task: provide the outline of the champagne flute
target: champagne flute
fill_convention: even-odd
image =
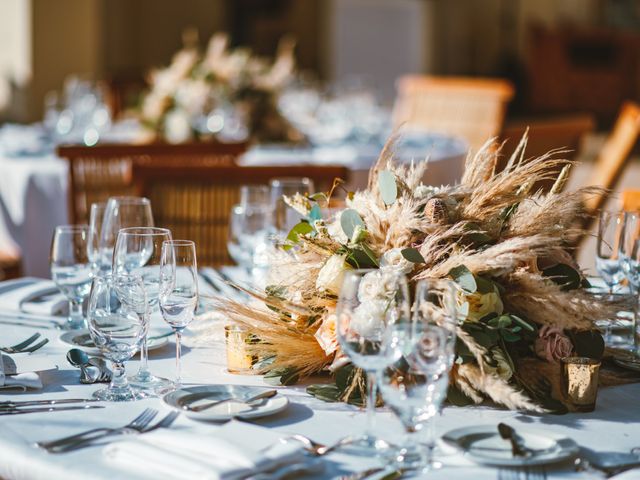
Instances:
[[[162,245],[165,240],[172,240],[171,233],[168,229],[152,227],[128,227],[119,231],[113,255],[113,271],[115,275],[121,272],[140,275],[143,281],[146,295],[147,307],[146,313],[148,326],[150,325],[152,311],[158,306],[159,298],[160,270]],[[148,354],[147,335],[145,335],[141,351],[141,364],[138,373],[130,379],[133,385],[141,389],[157,393],[160,393],[173,385],[169,380],[152,375],[148,366]]]
[[[621,233],[623,229],[624,221],[624,212],[618,212],[600,211],[599,216],[597,241],[596,264],[596,269],[606,285],[610,296],[613,295],[614,288],[618,286],[624,278],[624,274],[620,257],[620,249]],[[610,343],[611,339],[611,321],[607,320],[604,326],[604,338],[606,343]]]
[[[195,242],[187,240],[169,240],[163,242],[162,249],[159,304],[162,316],[175,332],[176,344],[176,373],[175,388],[181,388],[181,341],[182,331],[193,321],[198,300],[197,264]]]
[[[119,402],[139,399],[145,396],[142,392],[132,389],[127,381],[124,362],[130,359],[140,348],[147,330],[146,301],[144,288],[141,277],[123,272],[116,275],[106,274],[95,278],[92,284],[88,307],[88,320],[90,336],[103,355],[112,362],[112,379],[108,388],[97,390],[92,396],[101,400]]]
[[[297,178],[295,177],[273,178],[270,183],[271,200],[271,204],[274,214],[274,226],[277,232],[281,234],[287,234],[299,221],[299,214],[292,209],[288,207],[283,198],[285,196],[292,196],[298,193],[304,195],[313,193],[314,187],[313,181],[309,178],[305,177]]]
[[[69,304],[69,314],[66,325],[66,329],[77,329],[86,328],[86,320],[83,315],[82,308],[83,301],[89,293],[91,287],[92,273],[88,250],[89,230],[89,225],[65,225],[55,227],[50,254],[50,261],[52,278],[59,290],[67,297]]]
[[[99,203],[93,203],[90,208],[89,234],[88,245],[88,253],[94,275],[97,275],[100,271],[100,239],[106,206],[106,202]]]
[[[402,331],[409,335],[411,322],[408,288],[406,277],[395,270],[348,270],[344,276],[336,311],[336,333],[342,350],[356,366],[364,370],[367,375],[367,427],[363,436],[350,446],[363,454],[371,454],[387,447],[386,443],[373,434],[375,407],[377,398],[376,375],[402,356],[402,336],[398,333]],[[392,331],[391,326],[396,326]]]
[[[153,227],[154,223],[151,206],[149,199],[142,197],[121,196],[109,198],[105,208],[99,242],[100,258],[100,271],[110,271],[112,267],[112,258],[117,237],[120,229],[131,227]]]

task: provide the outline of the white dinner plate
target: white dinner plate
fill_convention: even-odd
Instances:
[[[60,337],[61,341],[73,347],[81,349],[91,355],[100,355],[101,353],[100,349],[96,347],[87,329],[81,329],[79,330],[74,330],[63,333]],[[165,336],[160,338],[152,338],[156,335],[160,335],[165,332],[151,332],[149,341],[148,342],[148,349],[149,351],[163,347],[169,342],[169,337]]]
[[[634,371],[640,372],[640,359],[633,354],[629,352],[630,353],[617,353],[612,356],[614,363],[623,368]]]
[[[287,396],[277,395],[253,406],[242,403],[241,399],[261,393],[266,388],[231,385],[209,385],[205,386],[187,387],[168,393],[163,397],[163,401],[171,407],[178,410],[190,418],[198,420],[217,421],[223,421],[230,420],[236,417],[249,419],[271,415],[280,412],[286,408],[288,404]],[[185,407],[199,405],[213,401],[226,399],[235,397],[241,401],[228,401],[199,412],[192,411]]]
[[[532,455],[527,457],[513,457],[510,440],[501,439],[496,424],[467,427],[453,430],[443,435],[442,440],[447,444],[463,452],[467,458],[479,464],[493,466],[508,466],[513,467],[550,464],[562,461],[576,456],[580,448],[573,439],[560,434],[517,426],[516,431],[526,448],[533,451]]]

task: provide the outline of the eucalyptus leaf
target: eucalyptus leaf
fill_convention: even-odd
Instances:
[[[313,206],[309,212],[308,217],[311,223],[312,222],[323,219],[322,218],[322,214],[320,206],[316,204],[316,205]]]
[[[426,261],[418,249],[414,248],[406,248],[401,251],[402,256],[408,261],[415,263],[426,263]]]
[[[555,283],[562,286],[562,290],[573,290],[581,287],[582,278],[579,272],[572,267],[566,264],[559,263],[543,270],[543,275],[550,278]]]
[[[351,209],[347,209],[342,212],[340,217],[340,221],[342,229],[345,234],[348,238],[352,238],[356,226],[359,226],[364,229],[365,225],[362,219],[359,214],[355,210]]]
[[[394,174],[388,170],[384,170],[378,173],[378,185],[380,192],[381,197],[386,206],[392,205],[395,201],[397,197],[397,187],[396,178]]]
[[[483,294],[492,293],[497,291],[497,287],[496,287],[494,282],[483,277],[479,276],[474,276],[477,286],[477,292]]]
[[[299,243],[299,236],[302,235],[308,234],[314,231],[314,228],[307,222],[300,222],[292,228],[287,236],[287,240],[293,243]]]
[[[470,293],[475,293],[478,287],[474,276],[468,268],[464,265],[460,265],[450,270],[448,274],[465,292]]]
[[[529,331],[530,332],[535,332],[536,328],[529,323],[523,319],[515,315],[511,314],[510,315],[511,319],[516,323],[522,327],[524,329]]]

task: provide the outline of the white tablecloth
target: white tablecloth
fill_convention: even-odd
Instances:
[[[101,446],[62,455],[50,455],[31,446],[36,441],[47,440],[99,426],[119,426],[125,424],[147,407],[160,409],[159,419],[170,410],[158,399],[148,399],[131,403],[107,404],[105,409],[32,414],[0,417],[0,478],[7,480],[144,479],[105,462]],[[436,426],[440,435],[449,429],[479,424],[495,425],[506,420],[512,425],[533,427],[569,435],[582,446],[598,451],[628,452],[633,447],[640,446],[640,411],[638,404],[640,384],[600,390],[596,411],[589,413],[578,413],[561,416],[528,414],[485,407],[446,407]],[[299,433],[328,444],[363,428],[366,416],[359,409],[347,405],[325,403],[306,394],[303,386],[281,388],[280,394],[288,396],[291,403],[284,412],[254,422],[286,434]],[[64,357],[68,347],[58,340],[59,332],[45,329],[43,333],[52,341],[34,355],[50,364],[52,369],[41,374],[46,387],[41,392],[25,394],[0,394],[0,400],[20,400],[44,398],[87,398],[99,386],[78,384],[78,370],[69,367]],[[220,384],[265,385],[261,377],[233,375],[226,372],[224,351],[221,334],[206,347],[185,349],[183,361],[183,378],[187,384]],[[443,453],[437,458],[445,463],[445,467],[427,476],[434,479],[496,479],[499,472],[495,469],[475,466],[459,454]],[[340,453],[326,455],[326,470],[312,478],[329,478],[377,465],[381,461],[374,458],[359,458]],[[154,373],[172,378],[174,371],[174,351],[172,343],[162,349],[151,353],[150,365]],[[377,430],[388,439],[397,438],[401,431],[399,423],[389,411],[381,409],[377,415]],[[34,329],[0,325],[0,344],[5,345],[24,339]],[[217,426],[180,417],[171,428],[202,433],[212,432]],[[546,469],[549,478],[600,478],[589,473],[575,473],[569,464]],[[640,469],[619,478],[640,478]],[[137,361],[128,363],[128,372],[136,371]]]

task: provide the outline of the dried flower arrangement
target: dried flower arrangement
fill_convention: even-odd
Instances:
[[[294,130],[279,112],[276,105],[277,95],[290,82],[295,70],[294,42],[286,37],[280,43],[276,57],[273,61],[255,56],[246,48],[228,49],[228,35],[219,33],[211,38],[206,51],[202,53],[194,46],[185,47],[175,54],[170,65],[166,68],[154,70],[148,75],[149,90],[143,99],[140,112],[140,119],[152,135],[174,143],[178,143],[215,136],[224,140],[239,140],[244,135],[259,141],[285,141],[298,138],[299,134]],[[225,122],[234,124],[234,138],[226,138]]]
[[[598,191],[589,187],[573,192],[562,192],[571,164],[554,157],[562,151],[553,151],[541,157],[525,161],[526,135],[502,172],[495,172],[501,148],[490,140],[478,153],[468,157],[461,183],[437,188],[421,184],[429,162],[404,165],[393,162],[395,137],[390,139],[370,173],[367,190],[347,194],[346,207],[328,219],[322,217],[323,208],[331,201],[331,194],[297,195],[286,200],[304,219],[292,229],[281,251],[273,258],[270,282],[264,293],[248,291],[266,307],[262,309],[221,298],[216,306],[231,322],[244,326],[255,336],[248,348],[259,360],[254,370],[287,385],[324,369],[333,372],[334,384],[308,386],[309,393],[329,401],[365,402],[365,376],[341,353],[335,331],[335,309],[343,273],[350,268],[378,268],[385,265],[404,270],[413,284],[421,278],[450,278],[458,284],[461,316],[457,329],[456,361],[450,376],[449,402],[460,405],[490,400],[511,409],[567,411],[559,398],[559,358],[569,355],[601,356],[605,346],[593,322],[613,316],[613,307],[585,290],[588,284],[567,249],[580,231],[576,229],[585,197]],[[556,176],[554,187],[547,193],[532,190],[535,183]]]

